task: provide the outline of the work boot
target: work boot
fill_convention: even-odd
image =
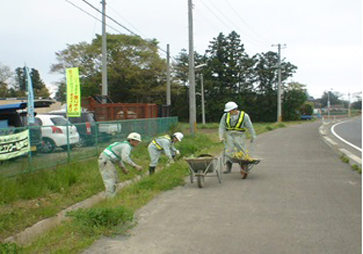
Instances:
[[[150,166],[149,169],[149,175],[150,175],[154,174],[155,170],[155,167]]]
[[[231,173],[232,166],[232,162],[228,161],[226,163],[226,170],[222,173],[226,174]]]

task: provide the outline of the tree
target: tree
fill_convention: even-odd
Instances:
[[[26,93],[25,93],[27,89],[26,86],[26,79],[24,71],[24,69],[19,67],[15,69],[15,81],[14,90],[16,91],[17,95],[22,97],[26,95]]]
[[[115,35],[107,34],[108,85],[109,95],[113,101],[124,102],[142,102],[147,103],[151,102],[161,104],[165,103],[166,84],[166,65],[165,60],[161,59],[158,54],[157,40],[144,40],[137,36],[121,35],[123,34]],[[51,72],[58,72],[63,73],[65,68],[79,66],[81,84],[81,93],[83,97],[100,94],[101,86],[100,88],[102,74],[101,70],[102,64],[101,60],[102,56],[102,35],[97,35],[91,44],[84,42],[74,45],[68,45],[67,49],[56,53],[58,63],[51,66]]]
[[[8,83],[9,79],[13,76],[13,74],[10,69],[11,68],[7,66],[0,63],[0,97],[6,97],[9,84]]]
[[[203,74],[204,82],[205,108],[207,121],[219,121],[225,103],[229,101],[234,101],[239,105],[240,109],[247,111],[254,121],[276,121],[277,109],[277,71],[278,55],[274,52],[263,53],[250,57],[246,54],[243,43],[241,42],[240,37],[236,32],[233,31],[227,36],[221,33],[211,41],[203,57],[195,54],[196,64],[205,63],[208,65],[200,72]],[[188,56],[186,51],[182,51],[174,68],[177,72],[175,77],[180,79],[180,83],[187,84],[188,76],[187,77]],[[283,82],[293,75],[297,67],[288,62],[282,60],[281,67],[281,78]],[[200,82],[197,82],[196,91],[199,91],[198,86]],[[197,110],[198,114],[202,110]]]
[[[297,82],[292,82],[287,85],[287,88],[283,93],[282,112],[282,116],[284,121],[288,121],[299,120],[301,114],[306,114],[306,112],[301,112],[302,107],[306,101],[307,99],[306,89],[305,88],[306,86]],[[313,113],[309,114],[310,115]]]
[[[255,89],[257,96],[256,102],[258,103],[258,108],[255,108],[255,112],[257,121],[276,121],[277,117],[277,103],[278,69],[278,53],[270,51],[266,53],[257,54],[255,57],[257,59],[257,63],[254,68],[255,74],[255,78],[254,83]],[[282,90],[284,90],[284,82],[295,73],[297,67],[288,62],[285,62],[283,58],[280,65],[281,71],[281,76]]]
[[[250,57],[246,54],[243,43],[242,43],[239,35],[233,30],[227,37],[222,32],[211,42],[205,54],[206,61],[208,65],[203,71],[205,79],[205,91],[207,114],[210,118],[209,120],[215,121],[219,119],[221,115],[221,109],[223,109],[225,103],[229,101],[236,101],[241,107],[248,111],[248,107],[254,99],[253,84],[254,77],[253,68],[256,63],[256,59]],[[218,101],[214,99],[218,97]]]
[[[54,99],[63,103],[67,102],[66,101],[66,85],[64,81],[60,81],[55,84],[58,86],[58,89],[56,93],[55,92],[55,96]]]
[[[328,101],[328,100],[330,101],[330,105],[333,105],[342,104],[342,102],[339,98],[340,95],[341,97],[341,94],[337,92],[329,91],[324,91],[324,92],[321,98],[321,102],[323,107],[327,107]]]
[[[30,75],[32,82],[34,92],[34,96],[36,97],[49,98],[50,96],[50,95],[49,91],[44,82],[41,78],[39,73],[37,69],[32,68],[30,72]]]
[[[29,74],[31,79],[35,97],[49,98],[50,94],[48,89],[45,84],[41,78],[39,73],[37,69],[32,68]],[[28,89],[26,82],[26,77],[25,73],[24,68],[18,67],[15,71],[15,84],[14,89],[16,93],[16,95],[20,97],[22,96],[26,96],[26,92]]]
[[[312,102],[304,102],[302,106],[300,107],[300,111],[301,115],[312,115],[314,110],[314,106]]]
[[[354,93],[353,96],[354,97],[356,101],[354,101],[351,105],[351,106],[353,109],[357,109],[361,110],[362,108],[362,93],[360,92],[358,93]]]

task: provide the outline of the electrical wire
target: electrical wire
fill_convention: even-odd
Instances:
[[[261,39],[258,40],[237,27],[236,28],[236,24],[229,19],[221,10],[221,8],[220,8],[213,3],[212,1],[208,0],[209,3],[218,11],[220,15],[216,14],[210,7],[201,0],[200,1],[207,10],[223,24],[230,30],[235,30],[244,35],[244,39],[249,42],[253,44],[258,44],[264,46],[268,45],[264,40],[262,43]],[[231,28],[231,26],[227,25],[225,21],[224,20],[228,21],[234,28]],[[224,19],[221,18],[222,15]]]
[[[76,5],[68,0],[64,0],[67,2],[72,5],[76,8],[83,12],[92,17],[96,20],[102,23],[102,20],[99,19],[88,12],[84,10],[80,7]],[[107,24],[106,25],[106,26],[116,31],[117,32],[121,33],[122,32],[113,27]]]
[[[112,21],[123,28],[131,34],[140,38],[143,39],[142,37],[126,27],[108,15],[105,15],[105,17]],[[88,15],[92,17],[101,23],[103,22],[103,21],[94,16],[68,0],[64,0],[74,6],[76,8],[80,10]],[[81,0],[84,2],[93,9],[103,15],[102,11],[101,11],[95,7],[87,1],[85,0]],[[122,34],[122,32],[118,30],[107,24],[105,25],[110,28],[111,28],[121,34]],[[166,54],[168,53],[163,49],[158,46],[156,47],[162,52]],[[144,39],[146,42],[147,40]]]
[[[256,35],[262,39],[265,43],[270,44],[267,40],[252,29],[251,26],[249,26],[247,22],[243,20],[243,19],[238,13],[229,2],[230,1],[226,0],[225,1],[231,9],[244,24]]]

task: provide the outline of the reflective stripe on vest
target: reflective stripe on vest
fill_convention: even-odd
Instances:
[[[111,158],[111,159],[116,160],[121,160],[121,157],[114,153],[112,149],[113,147],[118,145],[122,143],[126,143],[130,145],[131,146],[129,142],[127,141],[123,141],[125,142],[115,142],[107,147],[103,152],[105,154]]]
[[[240,131],[244,132],[246,130],[245,128],[241,128],[241,126],[244,120],[245,113],[244,111],[240,111],[238,120],[236,125],[235,126],[231,126],[230,121],[231,121],[230,114],[231,113],[227,113],[226,118],[226,129],[229,130],[233,130]]]
[[[157,148],[157,149],[161,151],[162,150],[164,149],[156,142],[156,140],[155,138],[152,142]],[[162,138],[166,139],[171,140],[170,136],[168,135],[163,136],[159,137],[159,139],[163,139]]]

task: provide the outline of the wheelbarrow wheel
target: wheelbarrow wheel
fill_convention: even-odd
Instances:
[[[248,175],[248,166],[247,164],[243,164],[242,162],[241,167],[241,171],[240,169],[242,179],[246,179]]]
[[[197,179],[197,183],[199,188],[203,188],[204,182],[204,180],[203,171],[201,170],[198,171]]]

